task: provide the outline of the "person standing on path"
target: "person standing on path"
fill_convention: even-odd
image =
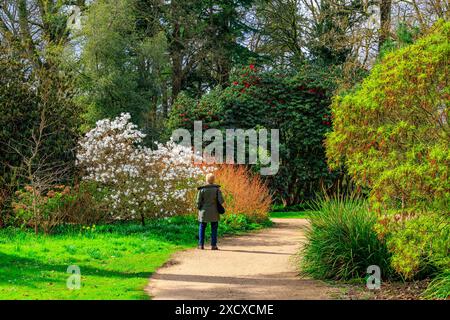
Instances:
[[[220,214],[218,208],[218,202],[221,206],[224,202],[223,196],[219,185],[214,184],[215,178],[214,174],[208,174],[206,177],[206,185],[198,188],[197,201],[197,207],[199,211],[198,215],[199,225],[199,239],[198,248],[204,250],[205,233],[208,222],[211,224],[211,250],[218,250],[217,243],[218,224],[220,219]]]

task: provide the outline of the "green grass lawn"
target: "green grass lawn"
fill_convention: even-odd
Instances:
[[[270,215],[271,218],[295,218],[302,219],[307,218],[311,213],[312,215],[313,211],[294,211],[290,212],[271,212]]]
[[[0,230],[0,299],[148,299],[144,291],[151,273],[168,260],[175,251],[196,246],[197,222],[193,217],[177,217],[173,218],[149,221],[145,227],[131,223],[99,226],[90,229],[78,227],[62,228],[51,235],[35,235],[30,231],[15,229]],[[220,224],[219,233],[221,235],[241,232],[262,227],[262,225],[247,222],[239,217],[232,217]],[[78,265],[81,271],[81,290],[69,290],[65,284],[69,276],[66,269],[71,265]]]

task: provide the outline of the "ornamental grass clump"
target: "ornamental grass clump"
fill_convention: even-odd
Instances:
[[[364,278],[367,272],[367,268],[372,265],[379,266],[384,279],[393,277],[393,273],[390,263],[391,256],[384,241],[378,239],[374,229],[376,221],[376,215],[370,212],[367,202],[356,197],[347,198],[337,196],[330,198],[325,198],[315,201],[312,205],[315,212],[309,217],[310,225],[306,234],[306,243],[302,250],[301,271],[312,277],[321,279],[348,280],[355,278]]]
[[[423,294],[423,297],[429,299],[450,299],[450,269],[448,269],[436,276],[429,285]]]

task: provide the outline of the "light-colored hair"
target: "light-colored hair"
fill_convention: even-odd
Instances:
[[[206,175],[206,182],[209,184],[214,184],[215,180],[215,178],[214,174],[210,173]]]

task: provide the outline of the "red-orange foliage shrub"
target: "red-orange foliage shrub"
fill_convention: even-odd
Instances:
[[[245,166],[225,165],[220,165],[215,173],[216,179],[216,183],[222,186],[222,191],[224,195],[226,212],[230,214],[242,214],[257,221],[262,221],[267,219],[272,201],[271,195],[268,188],[259,175],[253,174]]]

